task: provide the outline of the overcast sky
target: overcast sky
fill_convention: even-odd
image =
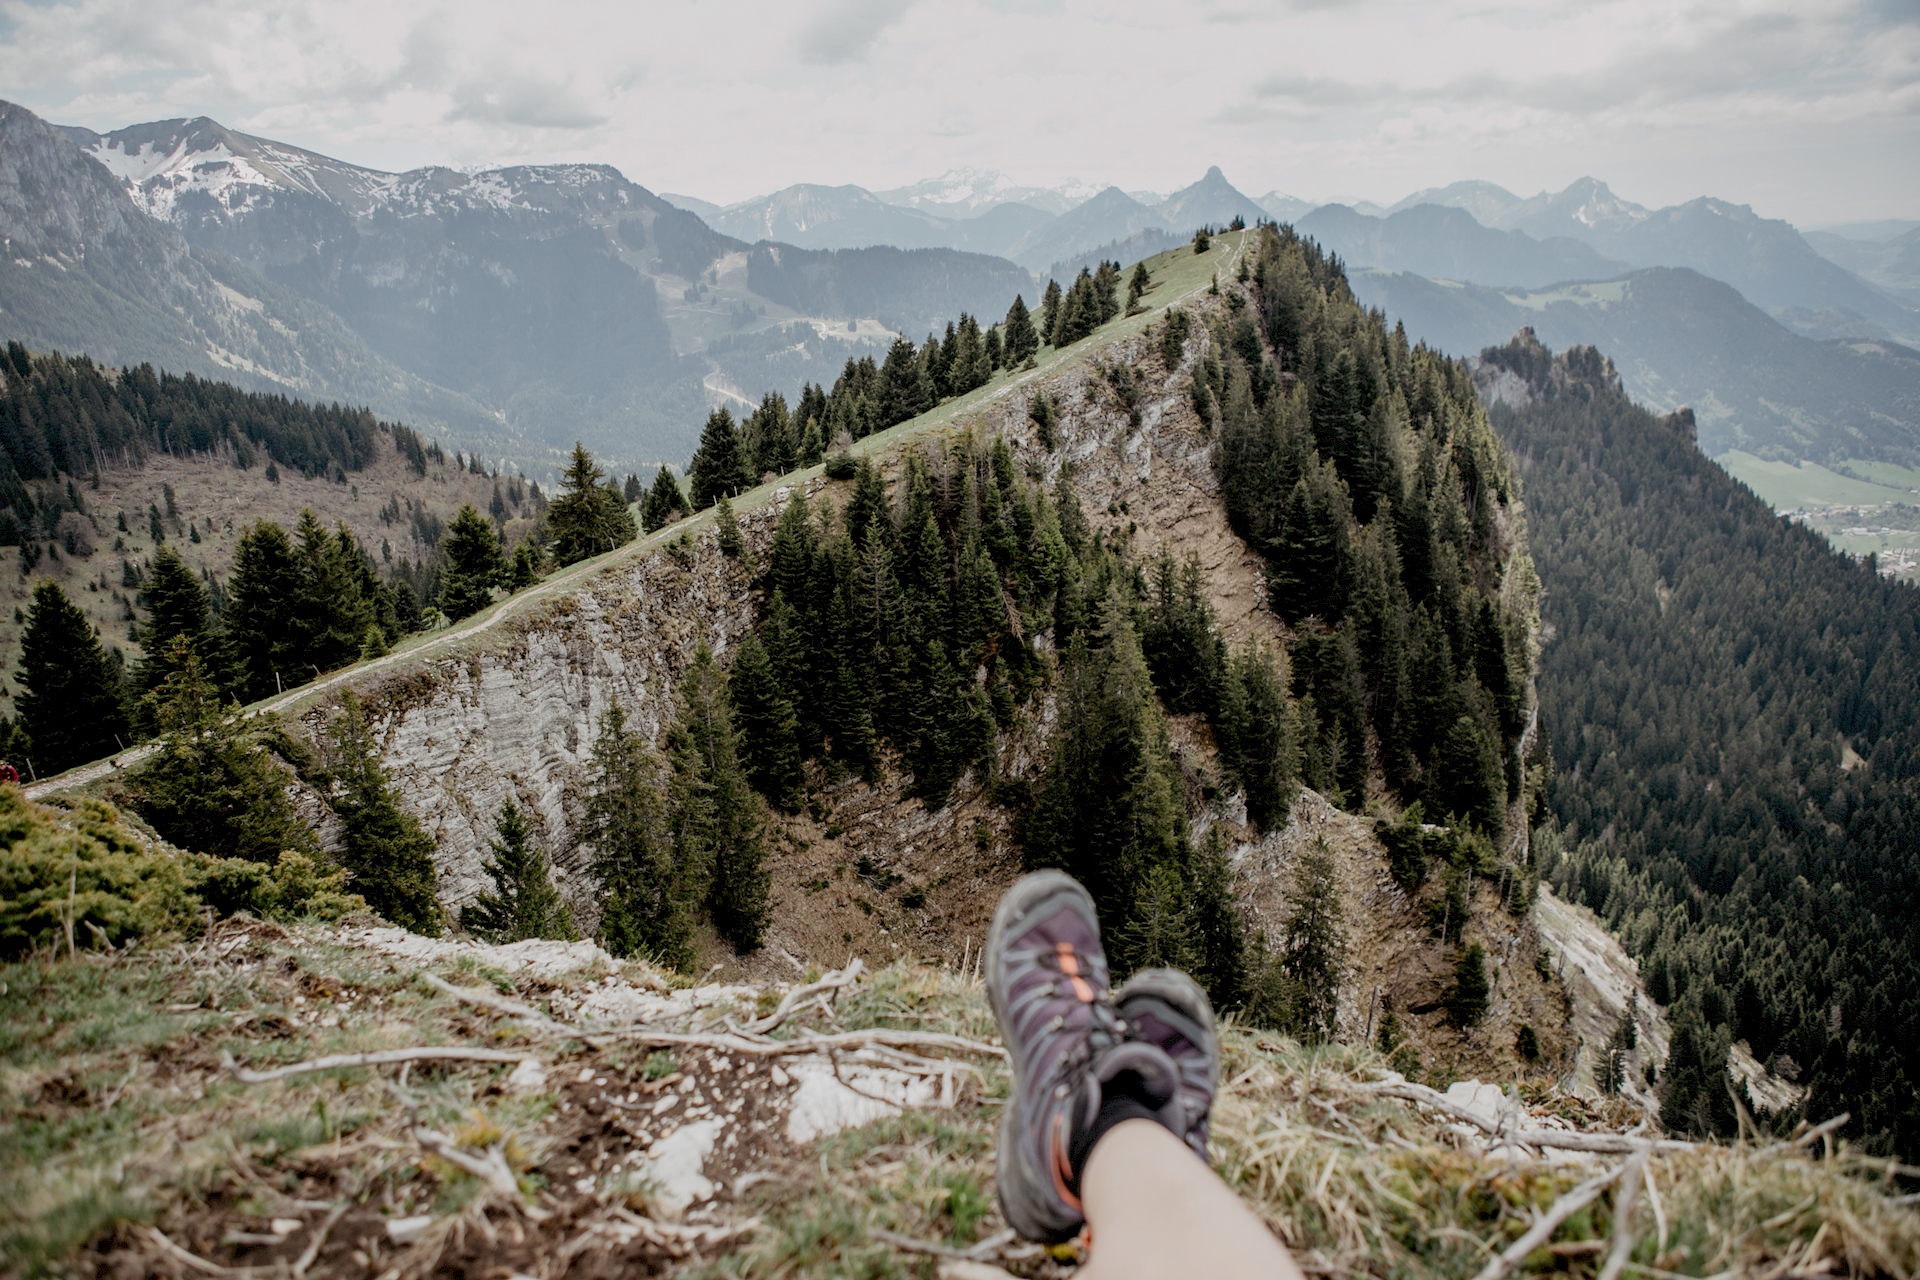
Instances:
[[[389,0],[0,0],[0,93],[56,121],[104,129],[193,114],[377,168],[585,160],[610,162],[642,185],[727,202],[803,181],[886,188],[968,165],[1047,185],[1069,179],[1167,191],[1218,163],[1242,191],[1390,202],[1418,188],[1481,177],[1526,195],[1593,173],[1623,196],[1655,207],[1711,193],[1802,224],[1920,215],[1920,0],[1417,0],[1178,3],[1173,0],[591,0],[574,3],[478,0],[442,5]]]

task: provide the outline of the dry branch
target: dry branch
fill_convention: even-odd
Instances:
[[[1698,1144],[1672,1139],[1648,1139],[1616,1134],[1593,1134],[1562,1130],[1505,1130],[1501,1124],[1452,1101],[1433,1089],[1407,1082],[1386,1082],[1356,1085],[1359,1092],[1416,1102],[1478,1128],[1508,1144],[1533,1147],[1547,1147],[1607,1154],[1629,1154],[1639,1151],[1682,1152],[1698,1150]]]
[[[796,1008],[815,997],[827,992],[853,985],[864,968],[863,962],[856,958],[841,970],[830,972],[817,982],[789,991],[773,1012],[764,1018],[748,1023],[744,1029],[747,1033],[763,1035],[773,1030],[786,1020]]]
[[[950,1034],[879,1028],[822,1035],[810,1034],[791,1040],[772,1040],[739,1033],[677,1033],[654,1030],[642,1027],[609,1032],[610,1037],[657,1047],[711,1048],[750,1056],[771,1057],[820,1053],[880,1046],[899,1049],[941,1049],[984,1056],[1006,1057],[1004,1048]]]
[[[1499,1256],[1487,1264],[1473,1280],[1501,1280],[1524,1261],[1527,1256],[1549,1240],[1555,1230],[1574,1214],[1597,1198],[1610,1184],[1620,1177],[1626,1167],[1622,1164],[1592,1178],[1560,1197],[1534,1225]]]
[[[453,1046],[422,1046],[355,1054],[331,1055],[265,1071],[255,1071],[242,1067],[228,1053],[222,1052],[222,1066],[236,1079],[245,1084],[268,1083],[307,1073],[346,1068],[379,1066],[434,1060],[516,1063],[531,1057],[527,1052]]]
[[[430,973],[422,972],[418,976],[430,986],[460,1001],[515,1017],[531,1023],[543,1032],[563,1037],[577,1038],[596,1048],[603,1045],[594,1028],[581,1028],[560,1022],[537,1009],[486,990],[453,984]]]
[[[415,1126],[411,1134],[421,1146],[479,1179],[501,1198],[515,1205],[532,1220],[539,1221],[551,1216],[546,1211],[527,1204],[522,1200],[517,1179],[506,1163],[500,1145],[489,1146],[481,1157],[460,1149],[459,1144],[449,1136],[421,1126]]]

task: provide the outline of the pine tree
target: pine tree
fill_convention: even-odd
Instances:
[[[770,911],[770,884],[762,846],[764,817],[738,758],[738,744],[725,692],[724,675],[703,643],[679,689],[679,715],[668,739],[674,772],[673,807],[668,826],[691,852],[696,850],[707,868],[704,899],[709,917],[719,934],[741,954],[757,949]]]
[[[1241,1007],[1248,995],[1247,946],[1236,899],[1232,867],[1218,826],[1211,827],[1203,844],[1192,853],[1187,908],[1193,922],[1197,953],[1193,976],[1203,984],[1215,1009],[1223,1012]]]
[[[1299,784],[1299,753],[1294,716],[1286,698],[1283,676],[1269,652],[1250,646],[1234,652],[1226,662],[1214,725],[1223,767],[1232,781],[1244,791],[1249,819],[1263,830],[1272,831],[1285,822]]]
[[[518,592],[537,583],[540,579],[543,556],[536,546],[530,540],[521,542],[515,550],[509,569],[508,584],[511,591]],[[401,583],[400,588],[404,589],[407,584]],[[412,591],[407,588],[409,597]]]
[[[1476,940],[1466,946],[1456,961],[1454,983],[1448,995],[1449,1016],[1456,1026],[1463,1029],[1477,1025],[1485,1016],[1489,1007],[1490,984],[1486,970],[1484,946]]]
[[[642,513],[642,524],[645,532],[654,532],[679,519],[688,512],[689,506],[679,484],[667,466],[663,465],[659,468],[651,488],[646,495]]]
[[[1290,912],[1282,937],[1279,964],[1296,989],[1297,1030],[1304,1038],[1317,1041],[1329,1039],[1334,1035],[1341,986],[1346,976],[1347,946],[1343,908],[1340,900],[1334,862],[1323,838],[1319,838],[1297,858],[1292,880]]]
[[[784,396],[777,391],[767,393],[744,425],[742,436],[742,447],[753,482],[766,473],[781,475],[793,469],[796,451],[790,415]]]
[[[1027,299],[1016,294],[1013,305],[1006,310],[1006,367],[1015,368],[1041,348],[1041,336],[1033,331],[1033,317],[1027,314]]]
[[[690,494],[694,510],[705,510],[721,496],[733,496],[751,485],[742,439],[729,410],[722,405],[710,412],[689,468]]]
[[[1156,560],[1141,629],[1142,648],[1157,689],[1169,710],[1179,713],[1214,712],[1226,650],[1206,597],[1197,553],[1190,555],[1184,564],[1175,562],[1170,548],[1163,544]]]
[[[1092,280],[1094,327],[1105,324],[1120,314],[1121,305],[1117,297],[1120,284],[1120,269],[1118,263],[1109,261],[1101,263],[1094,273]]]
[[[1140,261],[1135,267],[1128,284],[1125,312],[1129,315],[1135,314],[1140,310],[1139,303],[1141,296],[1151,288],[1151,279],[1145,261]]]
[[[1052,399],[1043,392],[1036,392],[1029,404],[1029,417],[1034,424],[1036,435],[1043,448],[1051,452],[1058,444],[1057,426],[1058,416]]]
[[[1059,315],[1062,303],[1062,290],[1057,280],[1050,279],[1043,293],[1037,339],[1052,343],[1052,337],[1059,322]]]
[[[552,539],[551,551],[557,563],[563,566],[609,551],[632,540],[638,535],[631,515],[619,494],[606,488],[603,471],[578,441],[562,479],[565,492],[548,505],[545,521]]]
[[[794,709],[781,689],[766,650],[755,633],[750,631],[742,640],[729,670],[728,691],[739,732],[740,757],[754,787],[774,806],[787,812],[797,812],[803,798],[803,778]]]
[[[1462,714],[1450,725],[1435,757],[1431,779],[1426,793],[1428,802],[1435,811],[1459,816],[1500,843],[1504,836],[1506,795],[1504,770],[1495,736],[1471,715]]]
[[[284,656],[299,678],[286,681],[293,684],[356,661],[363,648],[368,627],[393,624],[391,600],[371,568],[351,530],[342,522],[330,533],[308,509],[302,513],[294,559],[294,584],[292,606],[289,612]]]
[[[624,709],[616,700],[604,711],[592,750],[592,778],[586,800],[582,839],[591,850],[590,872],[599,884],[601,909],[598,939],[615,956],[645,956],[681,970],[692,965],[690,913],[697,895],[696,880],[705,869],[669,838],[658,764],[639,733],[627,727]]]
[[[900,337],[894,342],[880,370],[878,393],[878,428],[884,429],[917,416],[933,406],[936,394],[935,387],[923,360],[908,338]]]
[[[351,692],[344,693],[330,733],[334,757],[333,772],[343,791],[332,804],[343,825],[343,842],[339,859],[352,875],[351,885],[380,916],[415,933],[439,936],[444,916],[435,894],[434,842],[411,815],[399,808],[360,703]]]
[[[483,864],[483,870],[496,888],[478,895],[460,912],[461,926],[483,941],[500,944],[538,938],[572,940],[578,937],[569,912],[552,879],[548,858],[532,839],[532,828],[511,795],[504,799],[496,821],[496,836],[489,842],[490,856]]]
[[[222,622],[229,651],[236,670],[237,692],[243,701],[255,701],[311,679],[311,673],[300,666],[293,652],[292,610],[300,575],[294,547],[283,527],[267,519],[245,528],[237,545]]]
[[[176,639],[185,639],[187,650],[198,656],[204,665],[211,665],[214,659],[207,591],[197,576],[184,563],[172,546],[161,546],[152,558],[142,593],[148,610],[148,622],[140,628],[137,638],[145,653],[134,672],[133,689],[142,694],[156,689],[172,670],[167,657]]]
[[[186,636],[176,636],[161,661],[170,673],[147,697],[148,716],[161,735],[157,750],[131,778],[135,808],[168,842],[197,852],[273,864],[287,849],[316,858],[320,853],[312,831],[299,816],[287,794],[291,776],[261,744],[272,728],[271,720],[243,720],[237,703],[222,706],[215,684]]]
[[[450,620],[459,620],[479,611],[491,602],[491,590],[505,579],[507,567],[495,528],[468,502],[456,514],[439,546],[444,559],[438,606]]]
[[[20,722],[30,739],[32,771],[48,776],[116,751],[130,733],[119,678],[85,616],[55,583],[45,579],[37,583],[27,616],[19,674],[22,690],[18,702]]]
[[[1186,818],[1178,799],[1178,784],[1149,676],[1118,585],[1102,601],[1098,631],[1074,636],[1064,663],[1050,760],[1026,828],[1025,845],[1029,867],[1060,866],[1088,887],[1106,923],[1118,926],[1126,917],[1153,867],[1186,863]],[[1121,970],[1133,966],[1135,960],[1122,949],[1114,957]]]
[[[1129,968],[1167,967],[1187,971],[1200,968],[1204,958],[1189,905],[1187,888],[1177,866],[1165,863],[1151,867],[1121,922],[1113,932],[1109,950],[1122,957]]]

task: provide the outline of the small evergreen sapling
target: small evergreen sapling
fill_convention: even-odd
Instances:
[[[1484,946],[1475,940],[1464,949],[1455,964],[1455,980],[1448,998],[1449,1016],[1457,1027],[1464,1029],[1477,1025],[1486,1016],[1489,1006],[1490,984],[1486,970]]]
[[[533,842],[531,826],[511,795],[504,799],[496,821],[496,834],[489,844],[491,854],[482,867],[495,886],[493,893],[480,893],[459,915],[462,926],[480,940],[498,944],[537,938],[572,940],[578,936],[570,915],[554,883],[546,854]]]
[[[434,842],[415,819],[399,807],[359,700],[350,692],[343,694],[330,734],[334,757],[333,772],[343,791],[332,805],[344,824],[343,845],[339,859],[352,875],[351,887],[365,898],[370,908],[391,922],[417,933],[438,937],[444,916],[435,894]]]
[[[592,851],[590,870],[600,886],[599,942],[611,953],[620,957],[642,955],[683,970],[692,963],[689,914],[696,888],[694,881],[701,870],[668,835],[658,764],[639,733],[628,728],[624,710],[617,701],[603,713],[592,751],[592,780],[587,794],[582,838]]]
[[[1137,314],[1143,309],[1139,305],[1140,298],[1152,287],[1150,275],[1143,260],[1136,264],[1128,285],[1126,306],[1125,310],[1127,315]]]
[[[1279,963],[1295,989],[1296,1032],[1312,1042],[1330,1039],[1334,1033],[1341,985],[1345,979],[1348,945],[1333,856],[1321,837],[1301,855],[1294,869],[1291,911],[1282,936]]]

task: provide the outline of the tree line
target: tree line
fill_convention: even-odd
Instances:
[[[373,456],[377,432],[387,432],[417,473],[424,474],[427,460],[444,461],[444,454],[407,427],[379,421],[365,408],[309,403],[277,395],[245,391],[226,383],[157,371],[145,364],[115,371],[98,365],[86,356],[32,355],[17,342],[9,342],[0,362],[0,545],[22,545],[36,537],[49,538],[64,506],[28,482],[94,476],[111,466],[136,466],[151,454],[191,455],[229,448],[238,467],[287,465],[307,475],[360,471]]]

